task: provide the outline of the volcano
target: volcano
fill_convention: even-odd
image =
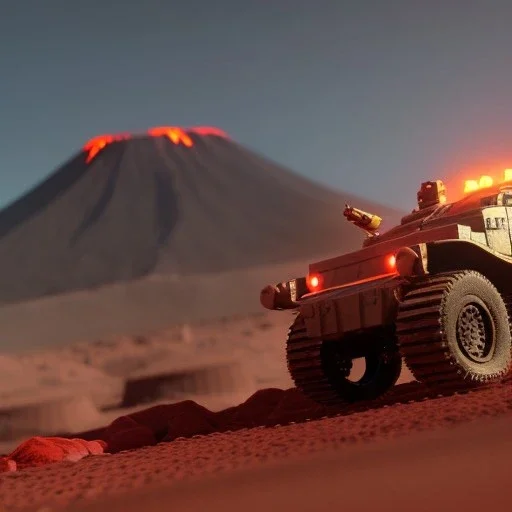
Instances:
[[[237,144],[219,129],[205,127],[186,129],[159,127],[138,135],[123,134],[96,137],[84,145],[83,149],[31,191],[0,212],[0,303],[11,303],[114,283],[125,282],[153,274],[179,276],[202,275],[306,259],[358,248],[362,239],[361,233],[342,218],[342,209],[345,202],[354,203],[357,207],[377,213],[389,221],[397,221],[401,213],[324,187],[298,175]]]

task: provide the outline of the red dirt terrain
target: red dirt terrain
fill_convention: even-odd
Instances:
[[[510,510],[509,468],[512,451],[510,436],[511,414],[499,419],[483,420],[451,428],[413,434],[401,439],[356,446],[345,446],[320,453],[261,464],[236,472],[225,472],[215,476],[178,482],[173,485],[149,485],[144,488],[66,508],[74,512],[122,512],[174,510],[224,512],[275,510],[302,512],[328,512],[339,509],[361,512],[372,510],[391,512],[410,510],[429,512],[433,510],[462,510],[469,512],[488,510],[503,512]],[[478,467],[478,484],[468,485],[468,469]],[[484,439],[484,443],[474,441]]]
[[[349,406],[344,409],[327,409],[313,403],[294,389],[287,390],[269,389],[258,392],[241,405],[214,413],[191,401],[165,406],[159,406],[119,418],[106,428],[71,436],[81,438],[77,452],[66,452],[63,457],[66,461],[31,469],[30,446],[4,459],[4,468],[8,469],[6,461],[13,460],[18,466],[18,471],[4,473],[0,478],[0,495],[6,510],[22,510],[46,505],[54,507],[75,506],[79,503],[118,495],[153,484],[167,486],[182,480],[249,468],[286,459],[291,461],[304,456],[366,442],[379,442],[421,431],[431,431],[481,418],[508,414],[512,408],[512,392],[509,381],[465,394],[437,397],[417,383],[399,385],[389,395],[371,403]],[[78,451],[85,456],[83,442],[98,440],[91,447],[99,453],[98,445],[104,446],[108,456],[87,456],[77,462],[70,462]],[[33,450],[33,461],[40,464],[43,451]]]

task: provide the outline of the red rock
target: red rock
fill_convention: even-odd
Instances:
[[[109,451],[119,449],[120,445],[113,441],[114,433],[131,430],[137,427],[143,427],[150,430],[157,442],[217,431],[233,430],[268,424],[268,418],[290,390],[284,391],[277,388],[269,388],[258,391],[241,404],[218,412],[213,412],[191,400],[188,400],[173,404],[156,406],[124,416],[119,417],[107,427],[77,434],[78,436],[88,440],[101,438],[109,444]],[[134,431],[126,435],[131,438],[137,433]],[[144,439],[150,439],[146,431]],[[139,442],[133,438],[135,445]],[[131,441],[126,446],[131,445]]]
[[[15,462],[18,468],[25,467],[34,467],[64,461],[77,461],[89,455],[98,455],[103,454],[107,444],[103,440],[93,441],[87,441],[75,438],[70,439],[55,437],[33,437],[20,444],[8,457]]]
[[[160,441],[169,441],[178,437],[189,437],[200,434],[207,434],[219,430],[220,425],[217,419],[217,414],[191,400],[186,400],[179,403],[157,406],[125,416],[119,417],[104,429],[102,438],[107,442],[109,453],[115,453],[119,451],[137,448],[148,445],[152,445]]]
[[[216,418],[216,414],[204,407],[191,400],[186,400],[169,406],[168,415],[168,429],[167,434],[162,441],[171,441],[179,437],[190,437],[194,435],[204,435],[218,431],[220,426]]]
[[[237,406],[218,412],[218,421],[221,426],[220,431],[231,430],[238,430],[244,428],[249,428],[266,424],[266,420],[268,416],[280,401],[284,391],[276,388],[268,388],[270,389],[260,390],[253,394],[244,402]]]
[[[160,440],[167,435],[169,420],[173,415],[173,411],[183,403],[181,402],[176,404],[162,405],[155,406],[129,415],[128,417],[136,422],[136,424],[149,428],[158,440]]]
[[[140,424],[129,416],[121,416],[112,422],[109,426],[104,429],[103,437],[107,445],[107,452],[112,453],[139,448],[145,446],[155,445],[157,441],[153,432],[149,427]]]
[[[117,453],[121,451],[136,449],[142,447],[155,445],[157,441],[154,434],[149,428],[142,426],[136,426],[113,433],[107,440],[107,451],[110,453]]]
[[[255,393],[240,405],[217,412],[213,412],[191,400],[186,400],[178,403],[156,406],[128,415],[117,418],[106,428],[83,433],[84,439],[90,439],[95,434],[101,434],[101,438],[106,442],[110,453],[143,447],[162,441],[171,441],[179,437],[191,437],[195,435],[204,435],[218,431],[235,430],[263,425],[273,425],[323,416],[327,413],[325,409],[304,396],[301,392],[294,388],[283,390],[275,388],[268,388]]]
[[[282,423],[323,416],[327,411],[307,398],[294,388],[284,391],[273,387],[255,393],[242,404],[215,413],[191,400],[186,400],[178,403],[158,406],[117,418],[107,427],[83,434],[86,439],[53,437],[34,437],[24,442],[10,455],[0,459],[0,471],[14,471],[18,468],[38,466],[61,461],[76,461],[91,454],[114,453],[153,445],[160,441],[171,441],[179,437],[191,437],[195,435],[206,435],[217,431],[234,430],[262,425]],[[101,441],[90,440],[93,433],[101,435]]]
[[[281,399],[272,412],[267,416],[265,424],[269,425],[284,424],[292,421],[296,422],[303,421],[307,419],[314,419],[327,415],[328,409],[308,398],[297,389],[292,388],[283,392]]]
[[[121,416],[112,421],[104,430],[103,437],[106,441],[110,437],[120,432],[142,426],[142,425],[129,416]]]
[[[4,457],[0,457],[0,473],[5,472],[12,472],[17,470],[17,465],[15,461],[13,460],[8,456],[2,456]]]

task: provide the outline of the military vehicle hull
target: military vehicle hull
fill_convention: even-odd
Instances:
[[[402,219],[402,224],[381,235],[371,234],[361,250],[311,264],[307,276],[263,288],[260,299],[267,309],[293,309],[297,313],[286,342],[286,355],[289,372],[298,388],[317,401],[329,405],[375,398],[391,389],[399,377],[404,362],[418,381],[439,389],[461,390],[497,381],[510,373],[512,353],[508,303],[512,292],[512,207],[505,203],[502,189],[477,193],[459,203],[430,205]],[[350,379],[353,360],[364,358],[366,366],[364,375],[356,381]],[[370,215],[361,211],[357,221],[366,215],[366,226]]]

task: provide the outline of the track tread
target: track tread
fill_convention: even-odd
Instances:
[[[332,386],[325,375],[322,365],[321,354],[322,340],[317,338],[312,338],[308,337],[305,325],[304,320],[301,316],[297,316],[294,322],[290,328],[286,347],[287,355],[287,362],[288,370],[297,388],[307,396],[313,400],[328,406],[337,406],[344,405],[345,401],[341,398]]]
[[[491,380],[492,376],[477,382],[466,379],[462,372],[454,363],[443,336],[441,320],[441,315],[442,302],[455,283],[470,271],[464,271],[432,278],[421,279],[416,282],[404,296],[398,310],[396,321],[396,330],[398,344],[405,363],[416,379],[428,386],[432,385],[436,387],[442,386],[456,390],[471,387],[475,384],[482,384],[487,380]],[[505,302],[510,306],[510,298]]]

